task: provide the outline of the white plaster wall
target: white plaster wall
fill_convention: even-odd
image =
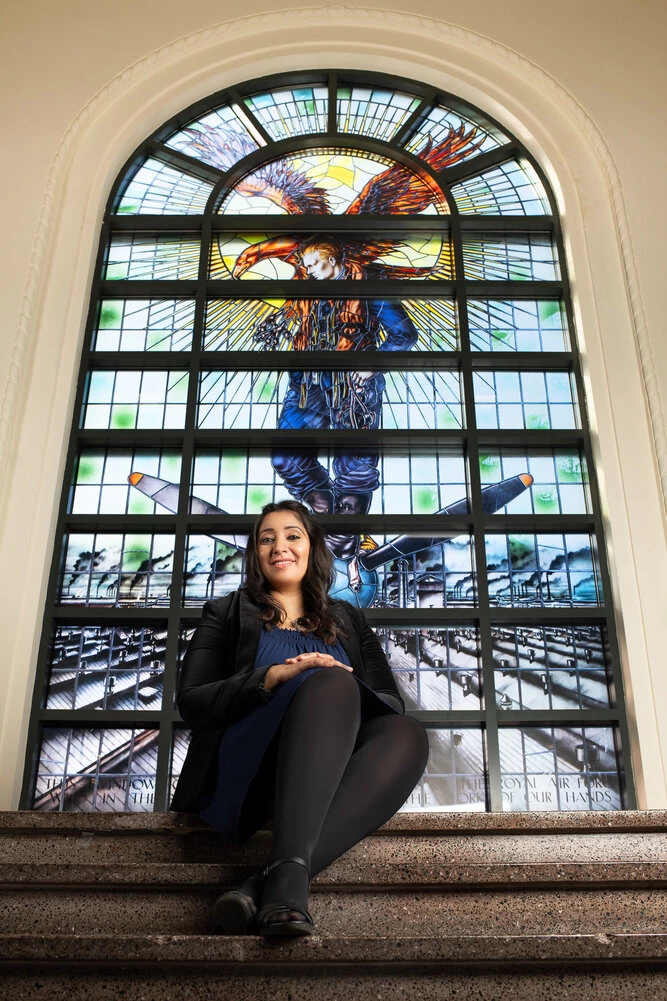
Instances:
[[[544,2],[455,0],[445,5],[414,0],[408,16],[393,2],[356,9],[320,7],[294,14],[250,0],[241,13],[229,3],[119,0],[105,7],[75,0],[32,0],[6,14],[0,70],[4,82],[5,148],[1,187],[5,239],[2,250],[3,324],[0,334],[0,393],[4,393],[0,441],[5,447],[0,486],[0,632],[3,642],[0,664],[0,809],[17,803],[38,632],[66,439],[93,253],[108,185],[132,148],[159,123],[194,100],[238,80],[295,67],[338,65],[384,70],[433,82],[489,109],[527,142],[547,169],[561,200],[603,489],[634,734],[633,755],[643,807],[666,806],[667,684],[663,663],[664,515],[656,456],[667,462],[660,415],[667,386],[667,350],[661,329],[664,144],[659,148],[664,88],[664,4],[647,1],[631,11],[617,0]]]

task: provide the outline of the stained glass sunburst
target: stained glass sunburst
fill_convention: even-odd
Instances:
[[[352,149],[321,148],[316,151],[304,151],[272,160],[242,178],[221,204],[219,212],[226,215],[240,214],[353,215],[363,214],[386,215],[423,214],[447,214],[449,210],[445,200],[429,175],[382,156]]]
[[[149,157],[134,173],[125,190],[116,210],[117,214],[167,214],[171,215],[202,214],[205,210],[213,185],[183,172],[154,158]]]

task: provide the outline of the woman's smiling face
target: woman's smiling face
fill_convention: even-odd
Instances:
[[[260,568],[271,589],[277,591],[293,588],[301,583],[307,571],[310,551],[310,541],[307,533],[297,514],[289,510],[279,510],[269,514],[263,519],[257,538],[257,549]]]

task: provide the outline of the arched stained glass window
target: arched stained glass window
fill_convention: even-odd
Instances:
[[[145,141],[122,172],[108,202],[93,290],[40,656],[22,806],[42,810],[165,810],[189,740],[174,705],[179,665],[203,603],[242,585],[248,527],[267,501],[300,498],[321,520],[336,561],[335,595],[365,608],[389,658],[408,709],[427,725],[432,751],[425,776],[406,807],[415,810],[618,809],[635,805],[632,781],[621,749],[628,746],[608,572],[558,218],[542,172],[525,148],[479,110],[413,82],[357,74],[314,73],[248,83],[189,108]]]

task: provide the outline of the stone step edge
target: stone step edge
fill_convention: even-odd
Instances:
[[[594,811],[560,812],[553,811],[538,813],[487,813],[467,812],[399,813],[375,833],[381,835],[404,832],[417,835],[442,833],[473,834],[553,832],[558,833],[595,832],[618,833],[633,831],[637,833],[667,832],[667,811]],[[3,831],[34,833],[46,830],[59,833],[104,831],[110,833],[189,834],[199,832],[213,834],[213,830],[196,815],[171,813],[60,813],[28,811],[0,811],[0,836]]]
[[[313,886],[358,889],[415,887],[419,889],[453,887],[459,889],[469,886],[474,888],[507,886],[517,888],[541,888],[582,885],[623,888],[649,885],[656,888],[667,888],[667,862],[631,862],[627,861],[613,862],[456,863],[449,865],[421,863],[369,863],[337,862],[313,879]],[[135,862],[131,863],[10,863],[0,864],[0,885],[3,889],[22,887],[109,889],[124,886],[151,888],[174,887],[233,886],[258,868],[251,865]]]
[[[254,970],[259,967],[322,966],[341,965],[399,967],[434,964],[473,964],[480,968],[492,964],[523,963],[568,964],[582,962],[667,963],[667,933],[599,933],[578,935],[511,935],[423,937],[313,937],[268,943],[256,936],[234,937],[193,935],[97,936],[0,935],[0,965],[35,964],[50,966],[104,965],[141,966],[148,963],[189,966],[207,964],[234,966],[251,963]]]

